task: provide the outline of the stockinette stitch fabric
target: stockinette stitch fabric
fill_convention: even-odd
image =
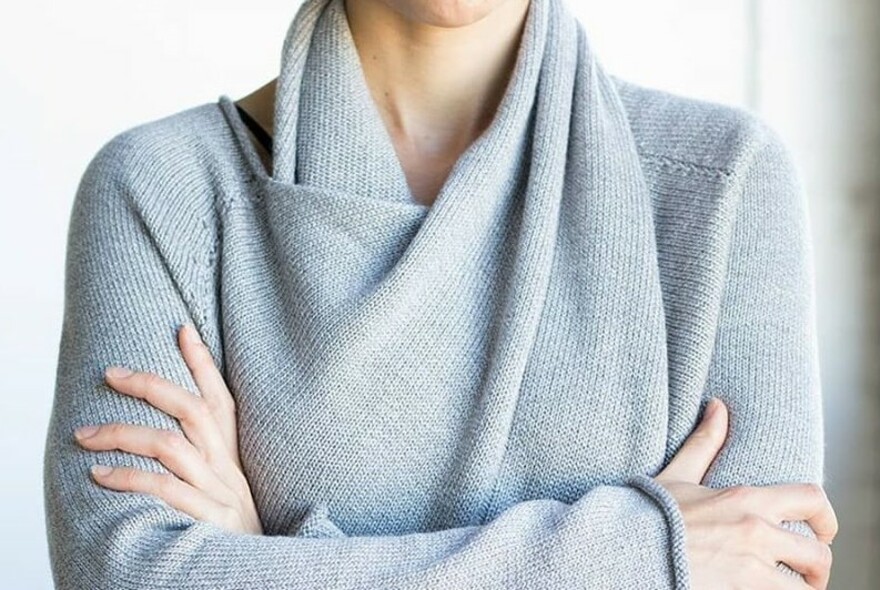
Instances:
[[[65,304],[52,413],[46,440],[44,471],[47,530],[54,581],[58,588],[561,588],[688,589],[690,585],[683,516],[673,497],[652,479],[678,450],[714,394],[731,408],[730,437],[704,482],[709,487],[823,480],[823,441],[808,212],[796,169],[776,132],[748,111],[643,87],[606,74],[579,23],[562,0],[531,0],[512,75],[493,122],[459,159],[433,205],[415,202],[363,77],[341,0],[306,0],[293,18],[283,45],[275,102],[272,170],[265,169],[229,96],[120,131],[99,149],[84,172],[72,207],[66,254]],[[88,469],[94,462],[167,472],[157,459],[115,451],[84,451],[71,434],[81,424],[127,422],[182,432],[175,418],[103,384],[103,369],[112,363],[159,374],[199,394],[176,344],[176,330],[185,321],[195,322],[237,402],[241,457],[266,534],[235,534],[174,509],[152,495],[110,491],[90,481]],[[801,521],[784,524],[807,536],[811,529]]]

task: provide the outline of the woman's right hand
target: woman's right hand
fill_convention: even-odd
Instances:
[[[728,415],[726,406],[717,398],[710,402],[700,423],[668,465],[654,479],[670,492],[678,503],[683,516],[691,582],[693,590],[720,589],[808,589],[825,590],[828,584],[832,557],[829,545],[837,533],[838,523],[832,507],[822,487],[816,484],[800,483],[765,486],[737,486],[717,489],[702,486],[701,482],[727,437]],[[777,526],[784,520],[806,520],[818,537],[813,539]],[[780,561],[803,575],[804,580],[779,570],[775,564]]]

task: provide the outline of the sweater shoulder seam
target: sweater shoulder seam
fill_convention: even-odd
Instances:
[[[719,167],[709,166],[691,161],[662,154],[639,150],[638,152],[644,161],[650,165],[664,168],[674,172],[686,175],[690,173],[697,173],[715,177],[731,178],[736,175],[735,170],[727,167]]]
[[[209,219],[204,216],[188,226],[199,233],[199,237],[183,238],[187,234],[169,230],[162,221],[166,218],[158,214],[158,209],[170,206],[157,197],[157,192],[182,198],[183,192],[175,190],[166,191],[162,183],[152,183],[163,187],[145,191],[134,179],[147,161],[156,173],[171,173],[160,168],[166,163],[162,158],[155,158],[156,145],[152,142],[151,131],[156,130],[161,121],[124,130],[107,141],[102,150],[118,149],[121,157],[111,163],[114,184],[140,222],[169,276],[195,320],[200,330],[204,330],[210,317],[211,279],[216,276],[219,253],[219,236],[212,232]],[[173,263],[168,248],[175,241],[185,242],[190,245],[200,243],[206,247],[191,249],[188,254],[191,264]],[[185,128],[173,130],[189,141],[200,142],[202,138]],[[218,216],[220,205],[215,194],[210,205],[204,208],[203,213]],[[201,149],[196,149],[194,157],[203,165],[207,165]],[[217,232],[222,231],[218,224]],[[168,118],[169,124],[174,119]]]

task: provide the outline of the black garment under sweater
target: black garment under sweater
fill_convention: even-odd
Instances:
[[[254,118],[236,103],[236,108],[243,121],[267,151],[267,152],[272,153],[272,138],[256,121]]]

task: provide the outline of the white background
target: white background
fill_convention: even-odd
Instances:
[[[282,38],[299,2],[274,0],[248,5],[227,0],[152,0],[56,2],[36,0],[7,7],[0,22],[0,353],[0,437],[2,444],[0,588],[51,588],[43,513],[42,454],[54,387],[63,300],[63,263],[67,225],[75,187],[89,159],[104,141],[125,128],[227,95],[236,100],[277,75]],[[568,0],[581,17],[606,69],[623,77],[676,92],[755,109],[787,138],[807,185],[817,255],[821,364],[826,409],[828,488],[841,522],[831,588],[859,590],[879,587],[878,557],[880,468],[878,464],[878,329],[880,221],[880,3],[876,0]]]

